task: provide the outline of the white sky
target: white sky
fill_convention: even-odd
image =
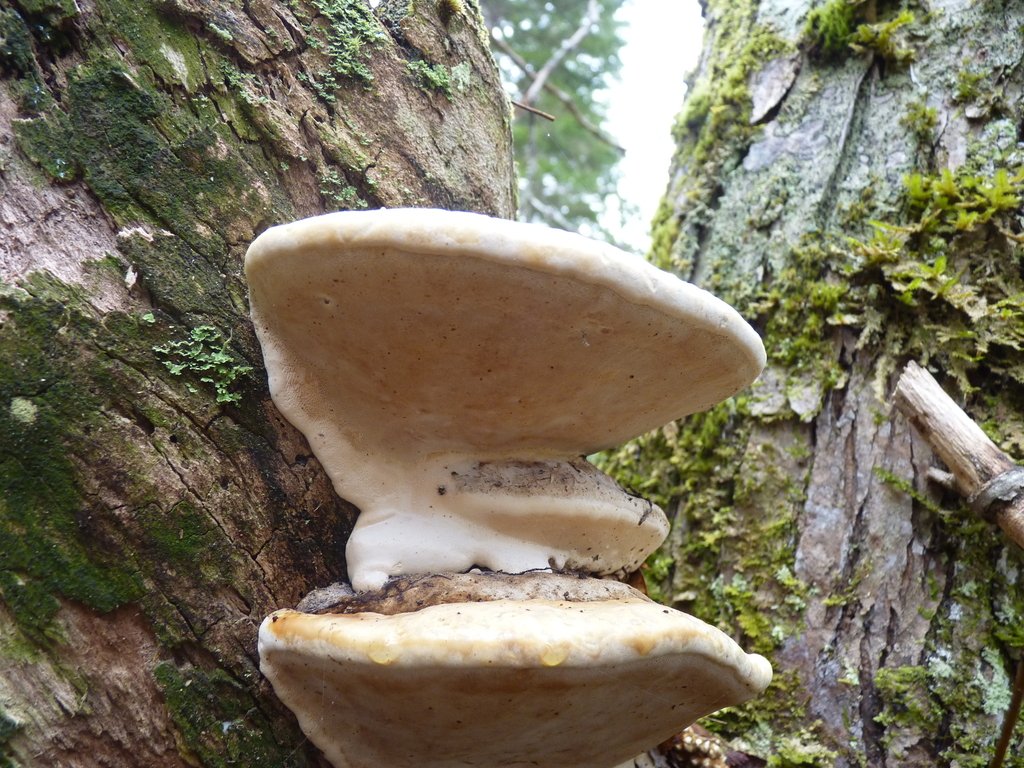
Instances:
[[[623,31],[626,43],[620,54],[622,60],[621,81],[611,87],[606,96],[609,107],[608,131],[627,151],[619,166],[622,176],[618,192],[624,200],[639,210],[619,233],[620,239],[635,251],[645,253],[649,243],[649,225],[668,181],[668,168],[674,148],[670,132],[675,117],[680,110],[685,92],[684,76],[696,67],[701,46],[702,20],[697,0],[629,0],[618,12],[618,17],[627,24]],[[618,229],[615,215],[609,217],[608,227],[614,231]]]

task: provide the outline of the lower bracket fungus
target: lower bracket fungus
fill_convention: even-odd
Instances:
[[[761,340],[733,309],[713,296],[615,248],[573,234],[471,214],[418,209],[335,213],[272,228],[255,240],[245,257],[252,316],[264,353],[272,397],[280,412],[304,433],[339,494],[361,509],[345,554],[351,584],[304,600],[307,612],[277,611],[261,625],[259,645],[262,669],[309,737],[337,768],[491,766],[611,768],[714,710],[742,702],[766,688],[772,672],[765,658],[746,654],[724,633],[609,578],[633,572],[668,534],[663,511],[628,493],[583,457],[726,399],[753,381],[765,363]]]

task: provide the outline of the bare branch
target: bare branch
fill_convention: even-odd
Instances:
[[[619,144],[584,117],[569,94],[548,81],[543,84],[543,89],[556,98],[567,110],[581,127],[600,141],[611,147],[620,153],[625,153],[625,148]],[[504,40],[492,35],[492,41],[495,47],[507,56],[527,77],[536,82],[537,75],[526,61]],[[513,102],[522,108],[528,108],[524,104]]]
[[[1001,768],[1019,717],[1024,699],[1024,657],[1018,661],[1013,688],[1011,702],[1006,714],[1000,736],[990,768]]]
[[[976,513],[995,521],[1018,546],[1024,547],[1024,470],[994,444],[981,429],[942,389],[930,373],[912,361],[907,365],[896,386],[894,397],[896,406],[910,421],[950,470],[957,488]]]
[[[555,121],[555,116],[529,105],[513,100],[512,99],[511,104],[518,108],[543,118],[549,121]]]
[[[600,16],[600,6],[597,0],[588,0],[588,4],[580,23],[578,27],[572,35],[564,40],[558,48],[536,74],[530,87],[526,92],[522,100],[529,105],[534,102],[550,76],[568,54],[575,50],[587,35]]]
[[[547,220],[568,231],[575,231],[576,227],[572,225],[559,210],[536,197],[532,195],[528,196],[524,194],[523,204],[543,215]]]

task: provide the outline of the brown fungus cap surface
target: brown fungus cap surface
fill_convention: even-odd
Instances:
[[[665,739],[703,715],[747,700],[769,685],[772,669],[763,657],[743,653],[727,635],[694,618],[638,597],[582,603],[535,599],[443,604],[399,614],[309,615],[286,610],[268,616],[260,630],[261,667],[279,697],[295,713],[304,731],[336,768],[449,768],[456,766],[487,768],[611,768]]]
[[[764,350],[757,335],[732,308],[706,292],[613,247],[574,234],[467,213],[412,209],[335,213],[271,228],[254,241],[246,256],[252,316],[263,348],[273,402],[303,432],[340,493],[362,511],[347,551],[350,578],[357,590],[373,589],[395,574],[466,570],[474,565],[513,572],[546,567],[612,574],[635,569],[668,533],[663,512],[629,495],[579,457],[612,446],[680,417],[709,407],[750,384],[764,365]]]

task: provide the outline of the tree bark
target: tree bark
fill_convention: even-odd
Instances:
[[[931,369],[1001,449],[1019,460],[1024,434],[1024,359],[1020,351],[1020,132],[1024,7],[1014,2],[912,2],[909,22],[898,2],[707,1],[705,49],[675,130],[679,148],[654,233],[653,259],[732,301],[763,334],[769,367],[750,393],[629,445],[608,459],[619,478],[670,509],[674,532],[647,574],[666,600],[732,632],[743,646],[769,655],[777,674],[767,695],[750,705],[718,715],[706,723],[748,753],[784,765],[988,765],[1010,700],[1010,680],[1024,644],[1024,558],[996,527],[973,516],[960,496],[929,481],[929,469],[941,465],[924,439],[890,403],[897,372],[911,359]],[[1006,765],[1024,765],[1024,727],[1017,726]]]
[[[510,217],[515,209],[509,113],[476,4],[385,3],[373,13],[362,0],[300,0],[288,3],[179,0],[29,0],[0,4],[0,694],[0,766],[324,766],[259,674],[255,632],[265,614],[345,575],[344,544],[357,511],[337,497],[302,437],[278,415],[269,399],[257,344],[248,319],[242,260],[249,241],[272,224],[340,208],[434,206]]]

